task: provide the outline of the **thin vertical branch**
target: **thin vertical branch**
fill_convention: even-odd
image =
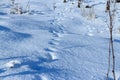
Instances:
[[[114,49],[113,36],[113,30],[114,26],[113,22],[114,24],[115,11],[116,5],[115,0],[113,2],[110,0],[108,0],[107,3],[108,12],[109,18],[109,32],[110,36],[109,43],[109,52],[108,65],[107,78],[108,79],[109,74],[110,70],[111,66],[110,68],[111,60],[111,53],[112,55],[112,71],[114,80],[116,80],[115,69],[115,56]],[[112,5],[113,3],[113,7]]]
[[[115,80],[116,80],[115,69],[115,55],[114,50],[113,39],[111,41],[112,51],[113,63],[113,67],[112,71],[114,79]]]
[[[26,6],[26,12],[29,7],[30,1],[31,0],[28,0],[28,2]],[[28,11],[29,11],[29,10],[28,9]]]
[[[109,50],[108,63],[108,68],[107,75],[107,79],[108,79],[110,71],[110,67],[111,59],[110,60],[111,56],[111,49],[110,45],[111,47],[110,43],[110,39],[109,42]]]

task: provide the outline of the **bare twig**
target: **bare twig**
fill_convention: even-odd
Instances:
[[[111,59],[111,49],[110,45],[111,47],[110,43],[110,39],[109,42],[109,50],[108,63],[108,69],[107,74],[107,78],[108,80],[110,69],[110,65],[111,61],[110,57]]]
[[[26,6],[26,12],[28,8],[29,9],[30,1],[31,0],[28,0],[28,2]],[[29,11],[29,10],[28,10],[28,11]]]
[[[109,26],[108,24],[109,28],[110,37],[109,42],[109,52],[108,65],[107,78],[107,80],[108,80],[109,75],[111,66],[110,67],[111,61],[111,53],[112,55],[112,71],[114,80],[116,80],[115,69],[115,56],[114,49],[113,36],[114,20],[116,8],[116,4],[115,0],[113,2],[110,0],[108,0],[107,3],[107,9],[109,17]],[[111,8],[113,7],[113,9]],[[113,6],[112,5],[113,3]]]

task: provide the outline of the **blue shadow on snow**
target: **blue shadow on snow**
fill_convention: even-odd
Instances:
[[[26,38],[31,38],[33,36],[27,33],[16,32],[6,27],[0,25],[0,31],[4,31],[7,35],[4,35],[6,41],[7,40],[14,40],[12,41],[18,40],[22,40]]]
[[[27,68],[31,69],[27,71],[24,71],[16,73],[9,74],[1,76],[0,77],[1,78],[3,78],[12,76],[21,75],[28,75],[32,74],[30,75],[35,74],[39,74],[46,73],[50,74],[50,73],[54,74],[58,74],[58,75],[62,73],[63,69],[54,68],[54,67],[41,66],[39,65],[45,62],[48,63],[53,62],[53,61],[48,59],[39,57],[38,59],[40,60],[36,61],[28,60],[22,63],[21,66],[27,65],[29,66]],[[19,67],[16,68],[19,68],[20,66],[19,64]]]
[[[120,43],[120,40],[116,39],[114,39],[114,42],[116,42]]]
[[[7,15],[7,13],[0,12],[0,15]]]
[[[0,25],[0,31],[12,31],[8,28],[6,27],[4,27]]]

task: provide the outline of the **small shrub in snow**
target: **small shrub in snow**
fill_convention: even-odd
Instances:
[[[90,19],[90,20],[95,18],[95,15],[94,6],[92,6],[86,5],[86,6],[81,4],[81,14],[82,16],[88,18],[86,19]]]
[[[10,10],[10,14],[22,14],[23,12],[22,7],[18,4],[17,3],[13,5]]]
[[[29,13],[30,9],[30,0],[28,2],[26,6],[26,7],[25,11],[22,7],[24,6],[19,5],[21,4],[14,1],[16,0],[11,0],[11,3],[10,14],[22,14]]]

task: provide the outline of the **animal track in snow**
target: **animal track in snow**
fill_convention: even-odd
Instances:
[[[55,41],[50,41],[49,44],[52,45],[59,45],[59,43]]]
[[[56,52],[58,50],[56,48],[50,47],[49,48],[45,48],[46,51],[51,52]]]
[[[60,40],[60,38],[56,38],[52,39],[54,42],[59,42]]]
[[[48,52],[49,58],[52,60],[57,60],[58,58],[57,53],[53,52]]]
[[[57,55],[58,50],[58,46],[60,41],[63,36],[64,38],[64,34],[65,32],[63,31],[65,30],[60,27],[60,30],[58,30],[62,32],[58,32],[53,30],[50,32],[53,34],[53,38],[50,40],[51,41],[47,43],[51,45],[49,46],[51,47],[45,48],[46,53],[47,51],[47,57],[48,55],[49,59],[54,60],[58,59],[58,53]],[[57,48],[56,49],[56,47],[57,47]]]
[[[54,36],[55,37],[60,37],[60,38],[64,36],[64,35],[60,33],[53,34]]]
[[[64,35],[64,34],[53,31],[54,32],[52,32],[54,37],[63,37]]]

